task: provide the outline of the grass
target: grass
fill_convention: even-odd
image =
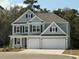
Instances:
[[[79,50],[66,50],[66,52],[65,50],[63,54],[66,54],[75,55],[79,56]]]
[[[20,49],[12,48],[0,48],[0,52],[15,52],[22,51],[24,49]]]

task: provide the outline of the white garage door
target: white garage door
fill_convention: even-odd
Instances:
[[[67,43],[65,42],[68,42],[64,40],[66,39],[43,39],[42,42],[42,48],[46,48],[53,49],[51,48],[56,49],[65,49],[67,47]]]
[[[39,48],[39,39],[28,39],[27,42],[27,48],[33,48],[31,49],[35,48],[37,48],[35,49]]]

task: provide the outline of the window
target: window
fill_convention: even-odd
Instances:
[[[28,27],[25,27],[25,32],[28,32]]]
[[[57,32],[58,31],[57,27],[50,27],[50,32]]]
[[[36,26],[33,26],[33,32],[36,32]]]
[[[22,30],[23,26],[20,26],[20,33],[22,33]]]
[[[15,38],[15,44],[20,44],[20,38]]]
[[[26,18],[28,18],[28,14],[26,14]]]
[[[50,26],[50,32],[52,32],[52,28]]]
[[[40,30],[40,26],[37,26],[37,32],[41,31]]]
[[[32,18],[33,16],[33,14],[26,14],[26,18]]]
[[[20,32],[20,27],[17,27],[16,31],[19,32]]]
[[[31,14],[31,19],[33,16],[33,14]]]
[[[23,34],[24,32],[24,25],[23,27]]]
[[[41,26],[37,26],[33,25],[32,28],[32,32],[40,32]]]
[[[57,31],[57,26],[56,28],[56,33]]]

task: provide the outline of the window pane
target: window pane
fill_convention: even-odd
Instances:
[[[52,28],[50,28],[50,32],[52,32]]]
[[[23,27],[23,34],[24,32],[24,25]]]
[[[20,26],[20,31],[22,34],[22,27],[24,26]]]
[[[17,27],[17,32],[20,32],[19,27]]]
[[[25,27],[25,32],[28,32],[28,27]]]
[[[37,32],[41,31],[40,30],[40,26],[37,26]]]
[[[36,30],[36,26],[33,26],[33,32],[37,31]]]
[[[18,37],[17,42],[17,44],[20,44],[20,39]]]
[[[33,14],[31,14],[31,19],[33,16]]]
[[[28,14],[26,14],[26,18],[28,18]]]
[[[55,29],[56,29],[56,33],[58,29],[57,30],[57,26]]]

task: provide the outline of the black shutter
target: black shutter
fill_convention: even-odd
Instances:
[[[15,44],[17,44],[16,41],[18,39],[14,38],[15,40]]]
[[[16,33],[16,26],[14,26],[14,33]]]
[[[41,33],[43,30],[43,26],[41,24]]]

